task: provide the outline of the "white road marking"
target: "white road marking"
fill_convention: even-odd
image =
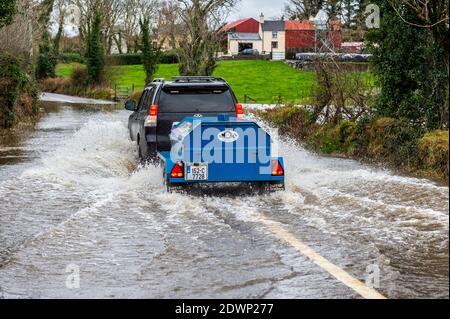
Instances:
[[[385,299],[387,298],[374,289],[367,286],[362,282],[349,274],[344,270],[338,266],[335,265],[320,255],[307,245],[302,242],[291,233],[282,228],[278,223],[267,219],[262,216],[261,215],[260,220],[264,226],[272,232],[276,236],[290,244],[302,254],[308,258],[317,265],[329,273],[339,281],[359,294],[364,298],[369,299]]]

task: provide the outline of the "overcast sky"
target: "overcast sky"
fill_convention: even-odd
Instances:
[[[274,18],[280,18],[283,14],[285,4],[288,0],[241,0],[241,3],[237,5],[231,14],[229,19],[230,21],[237,20],[243,18],[253,17],[257,19],[260,15],[262,11],[267,19]]]

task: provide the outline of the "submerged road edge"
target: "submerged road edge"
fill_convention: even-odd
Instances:
[[[288,243],[314,263],[334,277],[339,281],[356,292],[364,298],[367,299],[387,299],[386,297],[374,289],[367,286],[362,282],[354,277],[338,266],[327,260],[297,238],[294,235],[283,228],[277,222],[266,219],[263,215],[258,218],[264,226],[280,239],[281,239]]]

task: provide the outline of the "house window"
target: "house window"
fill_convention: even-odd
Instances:
[[[273,39],[277,39],[278,37],[278,32],[272,32],[272,37]]]
[[[278,49],[278,42],[277,41],[273,41],[272,44],[272,49]]]

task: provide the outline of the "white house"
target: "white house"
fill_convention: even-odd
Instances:
[[[258,32],[232,32],[228,33],[228,54],[232,55],[236,55],[240,52],[246,49],[255,49],[262,54],[272,54],[272,58],[275,60],[284,60],[286,55],[285,52],[286,50],[285,45],[286,41],[285,38],[286,34],[285,29],[285,21],[281,20],[273,21],[266,21],[264,16],[262,13],[259,22],[256,26],[258,27]],[[252,22],[248,20],[242,20],[229,24],[232,28],[227,26],[227,30],[237,31],[236,25]],[[246,28],[250,29],[252,26]]]

